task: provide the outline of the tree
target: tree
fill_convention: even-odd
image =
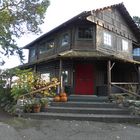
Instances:
[[[133,19],[134,21],[138,27],[139,29],[140,27],[140,17],[136,16],[133,16]]]
[[[19,38],[26,33],[32,32],[33,33],[40,33],[41,31],[39,27],[42,23],[45,23],[43,21],[45,17],[45,14],[50,3],[49,4],[49,0],[0,0],[0,48],[1,46],[0,53],[0,64],[2,65],[4,62],[1,56],[2,55],[10,56],[11,55],[18,54],[22,62],[24,57],[23,56],[22,49],[18,47],[16,43],[16,39]]]

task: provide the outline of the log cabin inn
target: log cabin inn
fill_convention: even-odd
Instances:
[[[29,62],[19,67],[24,68],[32,68],[36,72],[40,73],[42,76],[46,76],[49,81],[51,77],[57,77],[61,82],[61,86],[66,92],[70,94],[81,95],[88,95],[107,96],[113,93],[120,92],[121,89],[116,87],[123,85],[127,87],[126,85],[139,85],[140,79],[140,30],[137,26],[128,12],[126,8],[123,3],[119,3],[114,5],[90,11],[85,11],[74,17],[45,34],[35,40],[24,47],[24,49],[29,49]]]

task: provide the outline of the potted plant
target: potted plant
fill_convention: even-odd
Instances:
[[[41,106],[40,100],[39,99],[35,99],[33,102],[33,112],[36,113],[40,112]]]
[[[48,98],[42,98],[40,99],[41,107],[41,112],[46,112],[47,110],[49,101]]]
[[[33,104],[25,104],[24,107],[24,112],[27,113],[31,113],[33,110]]]

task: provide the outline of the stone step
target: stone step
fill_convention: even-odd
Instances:
[[[68,97],[68,101],[69,101],[84,102],[82,101],[86,102],[107,102],[108,100],[109,99],[105,96],[99,97],[95,95],[71,95]]]
[[[53,113],[48,112],[44,113],[25,113],[24,112],[23,117],[27,118],[38,119],[56,119],[67,120],[71,120],[88,121],[92,121],[107,122],[124,123],[130,122],[133,123],[140,123],[140,118],[139,116],[123,115],[110,115],[94,114],[80,114],[64,113]]]
[[[99,102],[81,102],[69,101],[67,102],[51,102],[50,105],[51,106],[66,107],[80,107],[95,108],[114,108],[118,107],[115,103],[111,103]]]
[[[52,112],[59,113],[67,113],[82,114],[122,114],[120,115],[126,114],[124,115],[128,114],[129,116],[130,112],[129,111],[125,109],[115,108],[89,108],[85,107],[87,108],[79,107],[73,107],[75,108],[71,107],[62,107],[54,106],[56,107],[51,106],[49,108],[48,106],[47,112],[50,112],[54,113]]]

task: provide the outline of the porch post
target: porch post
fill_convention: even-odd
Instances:
[[[33,70],[34,73],[38,72],[37,71],[37,67],[38,66],[34,65]]]
[[[110,96],[111,92],[111,62],[112,61],[108,60],[107,65],[107,81],[108,91],[107,89],[108,92],[108,96]]]
[[[60,57],[59,66],[59,75],[60,87],[60,94],[63,90],[63,85],[62,72],[62,59]]]
[[[140,96],[140,66],[138,66],[138,84],[139,82],[138,87],[138,93]]]

